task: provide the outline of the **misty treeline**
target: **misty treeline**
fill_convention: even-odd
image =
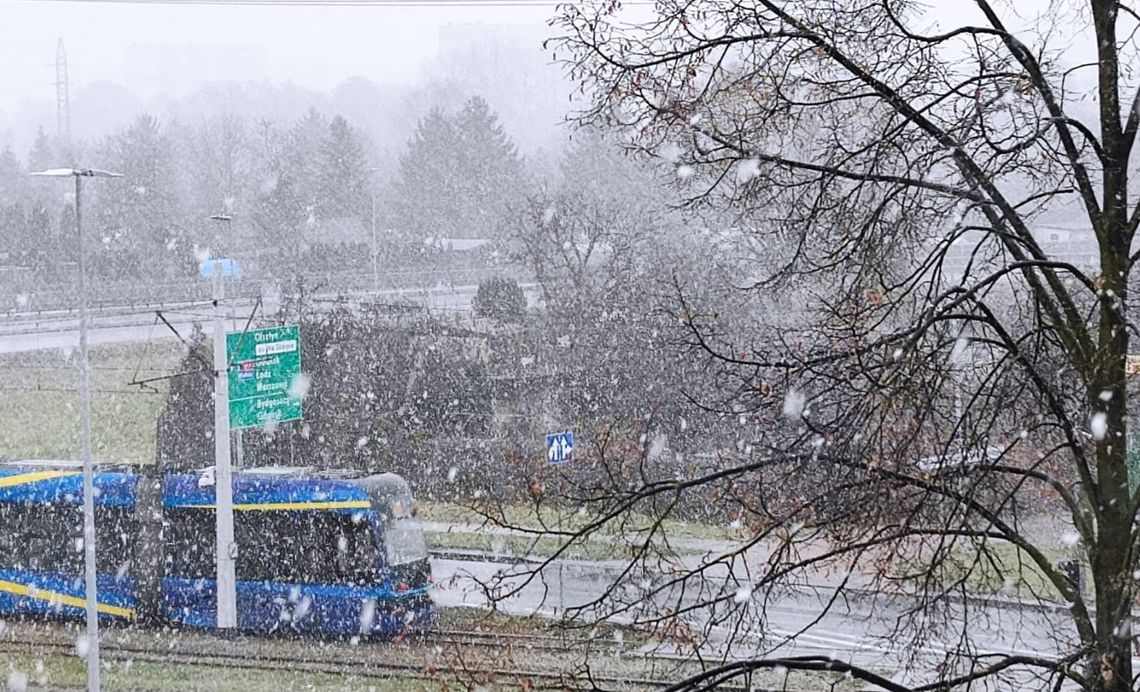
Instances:
[[[222,113],[192,122],[160,120],[145,114],[101,141],[71,146],[40,132],[26,157],[5,148],[0,155],[0,254],[6,266],[28,270],[21,276],[28,289],[67,281],[75,258],[73,194],[57,183],[29,178],[29,172],[75,165],[90,165],[124,174],[124,178],[88,188],[84,207],[85,231],[91,237],[92,271],[97,277],[138,282],[172,282],[195,277],[198,262],[208,253],[238,257],[262,277],[288,277],[300,272],[361,272],[369,266],[375,222],[378,250],[385,269],[427,264],[441,237],[492,238],[501,218],[502,202],[490,203],[487,190],[513,190],[523,183],[521,160],[484,100],[473,96],[457,114],[434,110],[424,118],[392,178],[382,176],[371,143],[345,118],[312,110],[296,121],[283,123]],[[436,175],[445,168],[451,176]]]
[[[454,113],[435,109],[422,119],[388,186],[377,191],[377,216],[400,218],[406,253],[382,254],[382,268],[403,271],[425,266],[423,258],[454,257],[452,266],[499,268],[526,278],[493,277],[480,283],[471,310],[430,312],[390,297],[334,297],[344,289],[334,274],[279,270],[284,308],[277,314],[256,313],[253,324],[296,322],[302,326],[303,367],[312,384],[305,400],[305,421],[244,432],[245,463],[393,470],[406,474],[424,497],[531,499],[537,488],[555,487],[545,460],[544,433],[572,429],[583,440],[606,439],[611,446],[639,445],[653,424],[654,474],[670,477],[721,447],[737,445],[739,419],[721,413],[709,414],[689,399],[708,384],[702,364],[686,356],[680,321],[662,308],[677,281],[706,280],[718,231],[689,225],[673,204],[672,171],[626,155],[619,143],[596,130],[573,131],[561,155],[524,160],[483,100],[473,98]],[[166,468],[200,468],[213,463],[209,345],[198,334],[172,380],[158,433],[158,459]],[[371,190],[354,188],[348,175],[340,177],[339,197],[323,196],[319,187],[310,188],[318,232],[323,219],[353,208],[357,218],[371,214]],[[333,142],[338,120],[326,121],[314,113],[295,125],[290,141]],[[573,478],[592,483],[606,475],[593,446],[583,445],[572,468]],[[307,198],[297,192],[275,199],[280,183],[267,193],[275,201],[252,209],[268,218],[291,219],[287,201]],[[302,180],[321,180],[320,165],[331,156],[294,159],[275,180],[295,180],[294,166],[315,166]],[[295,253],[287,221],[278,221],[273,248]],[[444,245],[464,239],[488,241],[476,251],[458,252]],[[366,268],[368,248],[347,251]],[[701,502],[691,508],[704,518],[714,506]],[[238,199],[232,203],[236,222],[238,210],[251,205]],[[218,227],[204,218],[207,234]]]

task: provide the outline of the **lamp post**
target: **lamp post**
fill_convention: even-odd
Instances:
[[[371,223],[371,261],[372,283],[373,293],[378,295],[379,291],[378,282],[378,246],[376,220],[376,208],[375,179],[370,177]],[[377,167],[371,167],[366,170],[370,176],[382,169]]]
[[[78,261],[80,381],[79,397],[81,436],[81,456],[83,471],[83,534],[85,586],[88,691],[93,692],[100,690],[99,647],[94,502],[94,473],[92,453],[90,370],[87,331],[88,296],[86,290],[84,239],[81,222],[81,182],[84,177],[122,177],[121,174],[95,169],[60,168],[36,172],[30,175],[46,177],[73,177],[75,186],[75,216],[77,239]]]
[[[239,469],[243,466],[244,460],[244,451],[242,435],[242,430],[239,429],[232,432],[233,441],[235,449],[234,450],[236,457],[234,461],[234,466]],[[209,216],[211,220],[223,225],[228,229],[228,227],[233,218],[229,213],[219,213]],[[234,314],[232,310],[226,310],[226,319],[233,323]]]

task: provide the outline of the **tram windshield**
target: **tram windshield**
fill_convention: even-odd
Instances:
[[[385,542],[389,564],[394,566],[406,564],[427,558],[427,552],[421,523],[410,516],[392,520],[386,525],[385,534]]]
[[[387,473],[370,477],[367,482],[383,532],[383,538],[389,566],[397,566],[427,559],[428,556],[424,540],[422,524],[415,517],[415,503],[409,486],[404,479],[394,474]]]

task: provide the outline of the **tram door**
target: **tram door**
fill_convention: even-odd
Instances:
[[[165,573],[162,582],[163,614],[171,620],[195,627],[213,627],[216,623],[216,534],[215,513],[211,508],[180,507],[165,509],[164,516]]]

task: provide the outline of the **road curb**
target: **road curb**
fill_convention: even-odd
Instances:
[[[548,563],[552,565],[564,562],[589,566],[604,572],[620,573],[624,567],[604,562],[581,560],[546,559],[520,555],[495,553],[476,550],[441,549],[428,551],[431,557],[457,561],[536,566]],[[1034,601],[1005,596],[948,594],[938,595],[937,600],[947,602],[985,607],[1052,612],[1059,614],[1068,614],[1071,606],[1065,603],[1045,601]],[[914,600],[920,598],[922,594],[902,592],[879,591],[857,586],[838,586],[823,583],[805,582],[795,585],[804,588],[832,592],[841,591],[844,596],[853,599],[870,600],[888,598],[896,598]]]
[[[474,550],[446,549],[437,550],[433,549],[427,551],[432,558],[469,562],[477,562],[511,564],[541,564],[545,561],[540,558],[536,558],[511,554],[500,554]]]

